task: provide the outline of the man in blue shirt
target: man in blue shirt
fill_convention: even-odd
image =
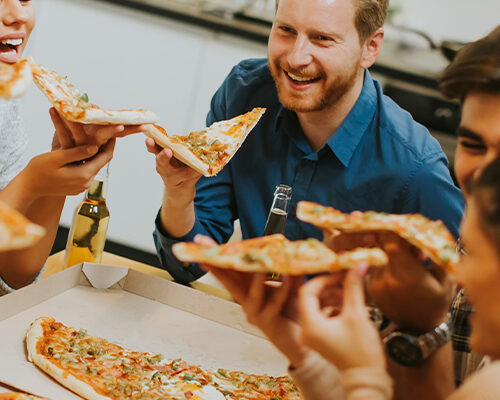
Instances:
[[[372,79],[367,69],[376,61],[384,35],[382,27],[387,10],[387,0],[371,1],[378,6],[366,10],[352,0],[322,1],[281,0],[270,35],[267,59],[246,60],[235,66],[213,98],[207,120],[207,126],[216,121],[228,119],[257,107],[266,107],[267,111],[228,165],[216,177],[205,178],[172,158],[170,149],[160,151],[149,139],[148,150],[157,154],[157,169],[165,184],[165,195],[156,223],[154,238],[162,264],[178,282],[187,283],[204,274],[195,264],[185,269],[171,253],[171,245],[177,241],[191,241],[198,232],[207,235],[219,242],[226,242],[232,233],[234,219],[240,219],[243,238],[261,236],[277,184],[287,184],[293,188],[285,234],[290,240],[322,236],[320,231],[295,219],[295,206],[299,200],[313,201],[349,212],[355,210],[371,210],[399,213],[419,212],[432,219],[441,219],[456,236],[462,213],[464,200],[450,178],[445,156],[436,140],[406,112],[382,94],[381,86]]]

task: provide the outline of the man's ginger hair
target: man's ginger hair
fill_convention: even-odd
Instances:
[[[387,16],[389,5],[389,0],[352,0],[356,7],[355,19],[354,22],[359,35],[360,43],[362,44],[375,32],[384,25]],[[276,0],[276,11],[278,7],[279,0]]]

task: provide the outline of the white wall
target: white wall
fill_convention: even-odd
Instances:
[[[401,24],[422,30],[426,32],[437,41],[449,39],[466,42],[475,40],[487,34],[495,27],[500,24],[500,0],[391,0],[390,5],[397,5],[401,7],[401,14],[397,16],[396,21]]]
[[[36,4],[38,22],[25,55],[33,55],[37,62],[64,75],[82,91],[88,93],[91,101],[102,106],[112,108],[128,108],[139,107],[154,110],[160,117],[160,123],[170,132],[183,133],[191,129],[203,127],[211,96],[234,64],[243,58],[265,56],[265,46],[216,34],[211,31],[118,6],[86,0],[45,0]],[[149,251],[154,249],[152,238],[153,222],[162,196],[162,182],[155,172],[154,159],[145,151],[144,136],[141,134],[119,139],[111,166],[108,200],[111,215],[108,238]],[[48,150],[53,130],[48,114],[49,103],[34,86],[25,98],[27,127],[30,138],[30,154],[34,155]],[[67,199],[62,218],[62,225],[70,226],[74,210],[82,195]]]

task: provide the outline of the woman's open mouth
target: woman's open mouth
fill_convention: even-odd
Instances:
[[[17,39],[5,39],[0,41],[0,61],[7,63],[16,63],[20,54],[20,48],[24,40],[19,38]]]

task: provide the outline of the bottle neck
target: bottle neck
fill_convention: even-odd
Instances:
[[[284,212],[285,213],[287,213],[288,207],[289,197],[286,195],[279,193],[274,197],[273,202],[271,207],[271,211],[274,210],[280,210]]]
[[[106,198],[107,188],[107,182],[105,181],[101,181],[94,179],[86,193],[86,198],[93,201],[100,202],[105,202]]]

